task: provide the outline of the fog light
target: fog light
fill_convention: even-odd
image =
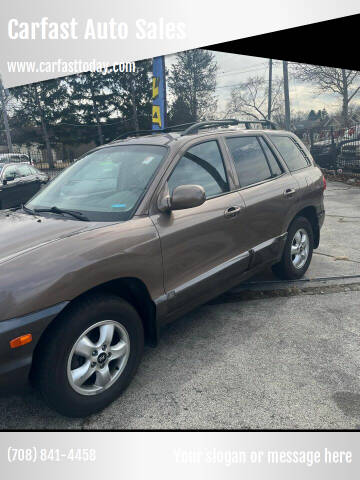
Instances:
[[[17,348],[29,343],[32,341],[32,334],[28,333],[30,334],[26,334],[13,339],[10,342],[10,347],[13,348]]]

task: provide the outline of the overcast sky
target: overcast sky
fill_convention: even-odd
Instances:
[[[228,99],[229,101],[231,89],[238,84],[245,81],[250,77],[257,76],[262,76],[268,79],[268,59],[264,58],[241,55],[219,52],[214,52],[218,67],[216,92],[218,99],[218,109],[220,112],[225,110]],[[333,94],[319,94],[313,85],[296,81],[290,73],[289,80],[291,110],[308,112],[312,109],[317,110],[325,108],[330,113],[341,108],[341,98]],[[273,78],[282,78],[282,61],[274,61],[273,68]],[[175,55],[166,56],[166,66],[169,67],[175,60]],[[358,99],[354,99],[354,103],[360,104],[360,93]]]

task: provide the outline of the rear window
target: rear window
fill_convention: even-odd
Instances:
[[[271,139],[277,148],[284,160],[288,167],[290,171],[295,171],[307,167],[310,163],[304,152],[300,148],[297,144],[292,138],[284,136],[271,135]]]

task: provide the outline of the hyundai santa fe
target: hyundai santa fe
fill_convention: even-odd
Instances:
[[[21,208],[0,212],[0,389],[9,392],[30,380],[39,390],[47,403],[63,415],[77,417],[89,415],[103,408],[120,395],[134,376],[140,362],[145,341],[155,346],[162,326],[269,266],[283,279],[298,279],[305,273],[320,239],[320,229],[324,220],[323,192],[326,185],[322,173],[301,141],[291,133],[270,128],[253,128],[252,123],[229,120],[196,123],[186,127],[140,136],[135,134],[94,149],[63,172]]]

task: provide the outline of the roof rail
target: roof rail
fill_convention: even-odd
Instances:
[[[198,133],[200,129],[215,127],[237,125],[244,124],[247,129],[251,129],[251,124],[257,124],[266,125],[272,129],[276,130],[277,126],[274,122],[267,120],[248,120],[226,119],[215,120],[196,122],[191,122],[183,124],[175,125],[163,129],[153,130],[138,130],[126,132],[115,138],[112,142],[132,136],[136,137],[137,136],[155,134],[164,134],[174,132],[181,132],[181,136]]]
[[[196,122],[188,122],[190,123],[181,124],[168,127],[164,128],[165,129],[151,130],[137,130],[126,132],[117,137],[113,140],[113,142],[121,139],[124,139],[131,136],[137,136],[155,134],[161,134],[173,132],[182,131],[188,127],[194,124]]]
[[[236,125],[239,123],[238,120],[234,119],[224,119],[222,120],[218,120],[204,121],[195,123],[190,126],[184,131],[183,131],[181,135],[184,136],[186,135],[198,133],[199,129],[201,129],[214,126],[221,126]]]
[[[251,129],[251,124],[257,124],[266,125],[275,130],[277,129],[277,125],[273,122],[268,120],[245,120],[227,119],[222,120],[218,120],[206,121],[195,123],[181,133],[182,136],[198,133],[199,130],[210,127],[234,125],[244,124],[246,129]]]

